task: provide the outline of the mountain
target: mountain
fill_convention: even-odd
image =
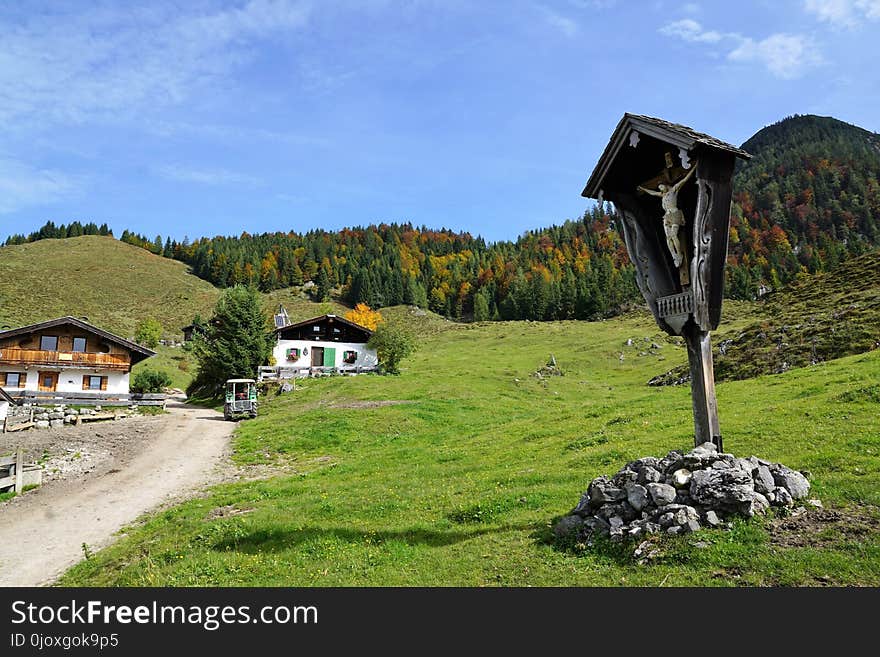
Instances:
[[[735,175],[728,263],[728,296],[735,298],[752,298],[761,284],[777,288],[804,272],[813,273],[829,270],[845,259],[862,254],[880,243],[880,135],[829,117],[804,115],[790,117],[759,131],[741,146],[753,156],[751,160],[739,164]]]

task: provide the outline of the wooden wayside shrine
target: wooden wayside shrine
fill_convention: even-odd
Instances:
[[[670,334],[684,336],[689,360],[696,444],[712,442],[722,451],[722,441],[718,418],[710,335],[720,322],[728,241],[733,174],[736,158],[749,159],[750,155],[743,150],[685,126],[655,118],[627,113],[620,121],[582,193],[583,197],[609,201],[614,204],[629,256],[636,269],[638,287],[661,329]]]

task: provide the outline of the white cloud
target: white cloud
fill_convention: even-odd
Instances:
[[[722,33],[712,30],[707,30],[698,22],[689,18],[670,22],[660,28],[659,32],[667,37],[678,38],[690,43],[717,45],[719,49],[727,52],[727,59],[736,62],[756,62],[761,64],[773,75],[782,79],[793,79],[799,77],[808,69],[823,62],[815,46],[805,36],[780,33],[774,34],[762,40],[756,40],[737,33]]]
[[[806,11],[816,15],[819,20],[827,22],[837,26],[854,27],[858,25],[861,20],[866,19],[873,20],[880,19],[880,0],[805,0],[804,5]]]
[[[660,33],[671,37],[677,37],[690,42],[716,43],[722,40],[725,35],[713,30],[704,30],[700,23],[692,19],[682,19],[667,24],[660,28]]]
[[[100,5],[88,11],[46,12],[24,21],[0,23],[0,122],[10,124],[14,121],[44,125],[49,122],[83,122],[94,118],[137,114],[143,110],[181,102],[195,96],[209,84],[233,71],[251,58],[250,45],[257,39],[275,37],[303,27],[309,18],[308,5],[290,0],[249,0],[231,8],[217,8],[181,14],[174,5],[155,4],[139,9],[118,6],[108,9]]]
[[[739,62],[758,62],[762,64],[775,76],[784,79],[793,79],[801,76],[805,70],[821,63],[822,59],[815,50],[812,44],[802,35],[792,35],[779,33],[758,41],[747,38],[734,50],[727,55],[729,60]]]
[[[579,26],[576,21],[558,12],[543,4],[539,4],[535,6],[543,15],[545,23],[558,32],[567,38],[573,38],[579,33]]]
[[[46,205],[68,197],[77,191],[79,182],[76,178],[58,171],[46,169],[40,169],[18,161],[0,158],[0,214],[8,214],[30,206]]]
[[[206,169],[190,167],[178,164],[167,164],[155,168],[156,173],[169,180],[180,182],[194,183],[211,186],[241,185],[251,187],[259,185],[260,180],[252,176],[224,169]]]

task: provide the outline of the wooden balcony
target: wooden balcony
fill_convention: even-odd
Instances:
[[[5,347],[0,349],[0,365],[55,367],[73,367],[96,368],[127,371],[130,367],[130,356],[126,354],[67,352],[50,351]]]

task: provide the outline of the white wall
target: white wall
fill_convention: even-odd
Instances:
[[[82,393],[95,392],[101,392],[119,394],[127,394],[129,390],[129,373],[124,373],[117,371],[76,368],[53,368],[47,367],[44,371],[54,371],[59,372],[59,376],[56,391],[61,392],[78,392]],[[103,391],[82,390],[83,375],[107,376],[107,389]],[[26,372],[26,381],[23,389],[35,391],[39,391],[39,375],[41,370],[30,369]],[[7,392],[13,393],[22,389],[5,387]],[[6,371],[16,371],[15,369],[3,370]]]
[[[9,402],[4,401],[0,401],[0,422],[6,419],[8,412]]]
[[[305,368],[311,367],[312,347],[336,348],[334,367],[354,368],[359,367],[377,367],[378,359],[375,351],[367,348],[365,343],[350,343],[331,341],[303,340],[278,340],[273,350],[276,367]],[[286,357],[286,351],[293,348],[299,348],[301,356],[297,361],[288,361]],[[350,350],[357,352],[357,360],[353,363],[343,363],[343,353]],[[308,348],[308,354],[302,354],[304,348]]]

